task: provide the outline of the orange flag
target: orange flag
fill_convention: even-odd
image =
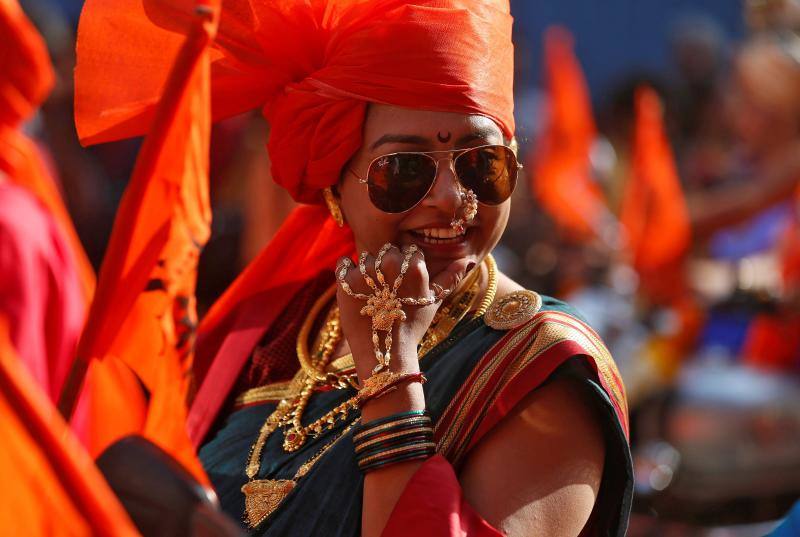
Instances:
[[[210,234],[210,212],[208,196],[208,157],[210,132],[209,45],[217,29],[219,4],[198,4],[187,36],[171,70],[150,131],[142,147],[129,185],[121,202],[84,333],[79,345],[76,363],[60,401],[62,412],[71,416],[85,374],[87,380],[73,425],[95,457],[114,440],[131,433],[144,435],[174,456],[201,481],[207,482],[185,430],[186,400],[192,387],[190,377],[196,316],[194,295],[198,257]]]
[[[555,27],[547,30],[545,37],[545,64],[546,84],[549,101],[549,118],[543,133],[538,141],[533,158],[532,190],[543,207],[568,234],[579,240],[588,240],[596,237],[603,238],[609,221],[614,221],[607,208],[603,193],[592,177],[589,158],[596,133],[587,86],[578,61],[573,52],[572,37],[565,28]]]
[[[84,449],[73,435],[48,398],[22,365],[11,346],[6,321],[0,321],[0,424],[2,424],[3,440],[0,444],[0,473],[5,481],[0,491],[0,526],[7,535],[29,535],[70,536],[81,535],[132,536],[139,535],[123,508]]]
[[[44,41],[24,14],[16,0],[0,0],[0,94],[0,171],[15,183],[25,188],[37,198],[55,218],[70,245],[82,284],[87,304],[91,299],[95,283],[95,276],[54,180],[43,161],[41,152],[34,142],[20,131],[19,125],[31,116],[51,91],[55,77]]]
[[[625,190],[621,215],[621,221],[626,237],[626,245],[632,264],[640,276],[643,289],[659,298],[667,298],[675,295],[675,291],[682,291],[680,273],[681,263],[690,245],[691,233],[688,211],[670,146],[664,130],[662,103],[654,90],[648,87],[642,87],[637,90],[635,98],[635,127],[632,170]],[[671,277],[668,272],[679,279]]]

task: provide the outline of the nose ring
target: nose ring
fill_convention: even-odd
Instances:
[[[451,228],[459,234],[463,234],[466,229],[466,225],[473,221],[477,213],[478,208],[477,195],[470,189],[464,189],[462,188],[460,192],[461,206],[462,214],[459,218],[457,209],[456,214],[450,224]]]

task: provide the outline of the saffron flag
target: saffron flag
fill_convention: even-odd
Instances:
[[[681,273],[682,261],[690,246],[691,234],[688,210],[663,122],[663,106],[656,92],[648,87],[640,87],[635,94],[635,125],[633,155],[631,173],[626,184],[621,215],[621,223],[625,233],[625,244],[632,264],[639,274],[643,290],[658,299],[675,296],[675,291],[683,291]]]
[[[210,131],[209,46],[218,25],[219,4],[198,3],[185,39],[172,68],[127,189],[121,202],[87,323],[79,345],[76,363],[61,399],[61,411],[71,416],[85,375],[86,380],[73,424],[94,457],[115,440],[132,433],[143,435],[174,456],[201,481],[208,483],[186,433],[186,401],[192,389],[191,370],[196,319],[194,291],[199,254],[210,233],[210,210],[208,196],[208,160]],[[115,8],[103,0],[89,0],[84,7],[99,10]],[[82,51],[78,46],[78,71]],[[105,31],[115,32],[110,25]]]
[[[596,134],[588,89],[578,61],[573,52],[572,39],[566,28],[549,28],[545,35],[545,63],[546,86],[549,102],[549,114],[544,131],[538,141],[533,158],[532,190],[542,206],[567,234],[578,240],[589,240],[604,237],[606,224],[613,220],[609,212],[601,189],[592,176],[590,160],[590,153]]]
[[[0,0],[0,61],[0,124],[16,127],[32,115],[51,90],[54,82],[54,75],[45,44],[35,28],[27,18],[16,0]]]
[[[0,420],[3,432],[3,440],[0,444],[0,472],[5,482],[0,491],[0,526],[7,535],[34,535],[64,536],[85,535],[132,536],[139,535],[123,508],[84,449],[72,434],[54,406],[22,365],[12,346],[5,320],[0,320]]]

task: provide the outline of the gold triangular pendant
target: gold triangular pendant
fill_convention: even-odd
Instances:
[[[251,528],[255,527],[268,517],[271,513],[275,511],[285,498],[294,488],[296,484],[294,480],[287,480],[254,480],[247,483],[241,489],[245,496],[245,517],[247,522]]]

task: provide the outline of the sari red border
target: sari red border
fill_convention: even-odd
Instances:
[[[546,311],[538,314],[526,324],[508,332],[478,363],[437,422],[435,432],[437,451],[446,457],[457,469],[464,462],[467,452],[528,394],[542,384],[559,365],[574,356],[585,356],[610,400],[627,439],[629,434],[627,405],[623,384],[612,357],[596,333],[584,323],[570,315],[555,311]]]

